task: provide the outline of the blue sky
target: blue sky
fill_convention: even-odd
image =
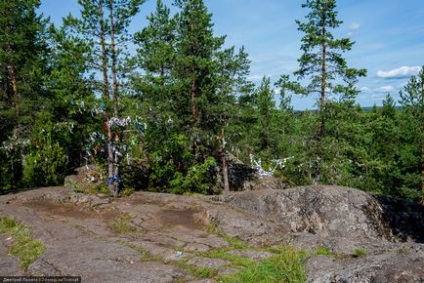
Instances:
[[[405,1],[395,0],[338,0],[338,18],[344,22],[334,33],[338,37],[349,37],[356,42],[352,50],[344,55],[351,67],[368,69],[368,77],[360,79],[357,87],[362,90],[357,99],[362,106],[379,105],[388,92],[398,101],[398,94],[409,79],[410,75],[417,74],[424,61],[424,6],[424,0],[409,0]],[[303,34],[298,31],[295,20],[303,20],[309,10],[300,8],[304,0],[204,0],[209,10],[213,15],[214,28],[216,36],[227,35],[226,45],[240,47],[244,45],[252,61],[250,79],[258,83],[263,76],[268,76],[275,82],[281,74],[290,74],[298,68],[297,60],[300,56],[300,40]],[[60,24],[62,17],[70,13],[77,15],[79,7],[76,0],[42,0],[40,11],[51,18],[53,23]],[[142,12],[133,20],[132,31],[141,30],[146,24],[146,16],[155,10],[156,0],[147,0],[142,7]],[[306,98],[295,96],[291,102],[295,109],[313,108],[317,97],[313,95]],[[169,6],[172,0],[163,0]]]

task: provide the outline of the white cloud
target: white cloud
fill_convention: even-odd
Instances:
[[[377,76],[381,78],[403,78],[418,74],[421,68],[418,66],[402,66],[402,67],[388,71],[381,71],[381,70],[377,72]]]
[[[396,89],[392,86],[388,85],[389,86],[385,86],[378,88],[379,93],[380,92],[385,92],[385,93],[394,91]]]
[[[360,91],[363,92],[369,92],[370,90],[371,89],[367,87],[364,87],[360,88]]]
[[[360,24],[358,23],[351,23],[349,26],[349,30],[351,31],[355,31],[359,30],[360,26]]]
[[[354,35],[360,28],[360,24],[358,23],[351,23],[348,27],[349,33],[348,31],[348,35],[349,37]]]

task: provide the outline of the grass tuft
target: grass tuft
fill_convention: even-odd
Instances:
[[[34,240],[30,229],[25,226],[14,219],[9,217],[0,217],[0,233],[5,233],[9,235],[13,238],[14,242],[10,249],[10,253],[20,259],[20,266],[25,269],[27,269],[31,263],[35,261],[38,257],[40,255],[45,252],[45,247],[40,241]]]
[[[264,283],[275,283],[288,282],[292,283],[299,282],[306,282],[306,277],[303,264],[307,254],[298,251],[293,248],[280,246],[282,247],[278,247],[279,253],[272,257],[264,260],[259,263],[253,263],[249,264],[239,272],[234,274],[222,276],[218,277],[222,282],[231,283],[243,283],[247,282]]]
[[[119,196],[124,197],[128,197],[132,195],[135,191],[135,189],[131,187],[127,187],[123,188],[123,189],[119,191]]]
[[[323,245],[321,245],[315,249],[314,254],[318,255],[329,256],[334,256],[334,253],[327,247]]]
[[[360,257],[365,256],[367,255],[367,251],[365,249],[359,248],[354,250],[354,254],[352,254],[356,257]]]
[[[116,233],[119,234],[123,234],[132,233],[137,231],[137,227],[135,227],[132,223],[132,217],[128,214],[127,213],[110,222],[108,226]]]

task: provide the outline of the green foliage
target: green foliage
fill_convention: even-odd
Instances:
[[[81,183],[77,184],[77,183],[71,180],[64,184],[64,185],[69,188],[73,190],[74,192],[79,193],[95,195],[100,194],[108,194],[109,190],[107,186],[104,182],[96,183]]]
[[[298,29],[305,34],[302,39],[301,49],[304,53],[299,59],[300,69],[294,73],[300,78],[311,77],[310,83],[304,88],[306,94],[319,92],[324,100],[320,102],[319,109],[323,111],[326,97],[326,92],[338,94],[342,95],[342,100],[355,98],[356,92],[354,86],[357,81],[357,77],[366,75],[366,70],[349,68],[341,53],[351,50],[354,44],[349,38],[335,39],[331,32],[340,26],[343,22],[337,18],[338,14],[336,9],[337,1],[308,0],[302,6],[302,8],[308,8],[309,12],[306,17],[306,22],[296,21],[298,25]],[[344,81],[346,85],[335,83],[337,76]]]
[[[1,1],[0,6],[0,120],[0,156],[2,160],[0,164],[0,191],[5,190],[18,189],[23,186],[22,177],[28,138],[32,134],[34,117],[42,109],[50,109],[52,102],[47,86],[49,71],[47,60],[49,56],[47,26],[47,21],[42,16],[37,15],[36,11],[40,5],[40,0],[18,0],[16,1]]]
[[[323,245],[318,246],[314,251],[314,254],[319,255],[329,256],[333,256],[334,254],[329,248]]]
[[[410,151],[415,150],[415,156],[421,157],[414,160],[411,157],[410,161],[416,161],[408,164],[408,165],[415,169],[415,174],[421,171],[419,182],[417,178],[409,179],[410,180],[416,179],[414,183],[419,183],[418,188],[421,192],[413,193],[413,190],[404,190],[408,196],[412,193],[412,196],[416,199],[418,196],[424,204],[424,66],[423,66],[417,76],[412,76],[407,84],[400,93],[401,98],[400,102],[405,108],[405,116],[409,123],[404,125],[408,131],[406,131],[410,138],[412,133],[412,139],[414,142],[415,147],[409,148]],[[406,176],[411,177],[411,174]]]
[[[67,157],[64,150],[55,139],[54,126],[49,114],[42,112],[35,123],[34,128],[34,132],[29,154],[26,159],[26,165],[24,169],[24,180],[28,186],[32,187],[39,186],[44,186],[57,185],[63,182],[66,168]]]
[[[176,6],[179,10],[174,16],[170,16],[170,9],[164,5],[162,1],[157,2],[156,11],[148,17],[149,25],[135,35],[135,41],[138,46],[136,63],[146,71],[145,76],[135,75],[132,79],[148,130],[145,137],[144,145],[149,171],[149,187],[154,190],[169,191],[176,193],[192,192],[199,193],[212,193],[215,181],[206,168],[212,166],[210,160],[218,160],[225,145],[225,128],[232,115],[236,92],[246,89],[249,64],[244,47],[237,52],[234,47],[223,49],[224,37],[214,37],[212,17],[202,0],[176,2]]]
[[[46,186],[57,185],[63,183],[66,161],[66,156],[64,150],[56,142],[55,144],[50,144],[44,145],[40,148],[31,152],[26,160],[27,164],[24,170],[24,178],[26,183],[29,187],[42,186]]]
[[[45,250],[45,246],[41,242],[34,240],[31,231],[25,226],[12,218],[2,216],[4,217],[0,217],[0,233],[5,233],[9,234],[12,238],[14,242],[10,249],[11,254],[19,258],[21,267],[27,269],[29,265],[37,259]]]
[[[184,193],[192,193],[209,194],[213,193],[213,188],[215,185],[215,178],[217,163],[213,157],[208,157],[203,164],[197,164],[189,168],[186,176],[183,177],[180,173],[177,173],[175,178],[171,181],[171,192],[179,194]]]
[[[194,157],[188,150],[188,139],[187,135],[170,133],[170,134],[166,140],[161,140],[167,136],[165,136],[150,145],[153,147],[147,152],[151,152],[149,160],[149,166],[150,172],[149,179],[150,187],[162,190],[166,190],[170,187],[174,187],[174,190],[182,192],[182,188],[177,188],[176,186],[182,185],[184,176],[187,172],[188,168],[194,163]],[[149,133],[147,138],[150,138]]]
[[[315,156],[314,165],[311,176],[315,182],[320,182],[327,183],[331,178],[326,177],[331,170],[338,170],[334,167],[328,168],[331,155],[329,159],[325,151],[329,148],[323,143],[328,143],[328,141],[323,141],[326,136],[337,140],[338,136],[332,136],[329,132],[329,123],[337,121],[329,112],[328,102],[333,103],[337,98],[340,105],[351,103],[355,98],[358,92],[355,86],[359,77],[366,75],[366,69],[359,69],[349,68],[346,61],[341,54],[351,49],[354,43],[348,38],[335,39],[332,31],[339,27],[342,22],[337,17],[336,5],[337,1],[330,1],[308,0],[302,6],[302,8],[308,8],[309,12],[306,16],[306,22],[296,21],[298,25],[298,29],[305,34],[302,38],[301,49],[303,53],[299,59],[300,68],[294,74],[300,80],[305,80],[307,84],[304,86],[299,83],[289,83],[287,78],[282,76],[282,84],[297,93],[302,95],[319,94],[318,109],[318,113],[319,117],[315,133],[312,137],[315,141],[313,146],[308,149]],[[330,96],[335,96],[334,101],[331,101]]]
[[[423,166],[424,138],[423,90],[424,68],[417,76],[413,76],[400,94],[401,109],[389,94],[381,107],[375,107],[370,111],[363,111],[354,101],[358,92],[355,86],[359,77],[366,75],[366,70],[350,68],[342,55],[355,45],[349,38],[335,38],[336,30],[343,22],[338,19],[337,1],[306,0],[302,7],[308,9],[304,22],[297,21],[299,31],[303,33],[300,48],[302,52],[294,81],[287,75],[282,75],[275,85],[280,91],[280,104],[277,108],[270,79],[265,77],[256,88],[248,79],[250,62],[245,48],[225,47],[225,36],[214,35],[212,17],[203,0],[179,0],[174,2],[174,10],[167,7],[162,0],[157,1],[156,9],[148,18],[148,24],[132,36],[127,31],[130,21],[138,12],[143,0],[97,1],[78,1],[82,11],[81,17],[67,17],[61,27],[55,27],[36,14],[40,0],[15,0],[0,3],[0,105],[0,191],[5,192],[28,186],[43,186],[60,184],[66,174],[83,165],[93,163],[102,168],[104,175],[120,175],[121,194],[128,194],[135,190],[148,190],[161,192],[210,194],[220,192],[223,178],[221,167],[223,153],[228,152],[248,164],[250,153],[262,161],[264,168],[272,167],[274,160],[286,160],[274,174],[292,186],[316,183],[345,185],[380,194],[387,194],[419,201],[424,198]],[[294,111],[290,104],[292,94],[319,95],[318,111]],[[111,117],[132,117],[131,126],[106,128]],[[96,193],[106,188],[103,183],[73,189],[84,192]],[[125,46],[133,37],[137,50],[134,58],[130,58]]]
[[[0,148],[0,177],[1,175],[0,184],[0,192],[14,190],[20,188],[21,184],[22,176],[23,172],[22,157],[22,149],[19,147],[16,148],[14,147],[9,149]]]
[[[48,54],[46,30],[47,21],[35,13],[40,4],[40,0],[18,0],[16,1],[4,1],[0,2],[0,122],[0,143],[12,137],[14,139],[24,138],[26,134],[30,131],[33,115],[40,109],[49,105],[48,93],[44,87],[45,76],[48,74],[47,62]]]
[[[362,257],[367,255],[367,251],[366,250],[361,248],[358,248],[353,251],[353,255],[356,257]]]
[[[125,187],[119,191],[119,195],[122,196],[127,197],[133,194],[135,190],[134,188],[126,187]]]
[[[276,255],[257,263],[249,265],[237,273],[220,277],[219,279],[225,282],[233,283],[256,282],[270,283],[289,282],[306,282],[306,275],[303,268],[303,264],[305,259],[305,254],[289,247],[279,248],[279,253]]]
[[[120,234],[125,234],[132,233],[137,231],[137,227],[132,224],[132,217],[128,214],[124,214],[109,223],[109,226],[115,233]]]

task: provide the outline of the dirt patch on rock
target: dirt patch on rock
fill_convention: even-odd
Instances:
[[[159,221],[164,229],[176,229],[180,231],[205,230],[204,224],[201,220],[201,212],[197,210],[193,209],[186,209],[184,210],[163,210],[158,212],[157,216]]]
[[[99,217],[95,212],[91,211],[91,212],[82,207],[79,207],[73,204],[65,203],[59,203],[49,202],[42,200],[36,200],[32,201],[28,201],[23,203],[23,205],[33,209],[38,212],[45,214],[53,215],[61,217],[81,219],[85,219]]]

